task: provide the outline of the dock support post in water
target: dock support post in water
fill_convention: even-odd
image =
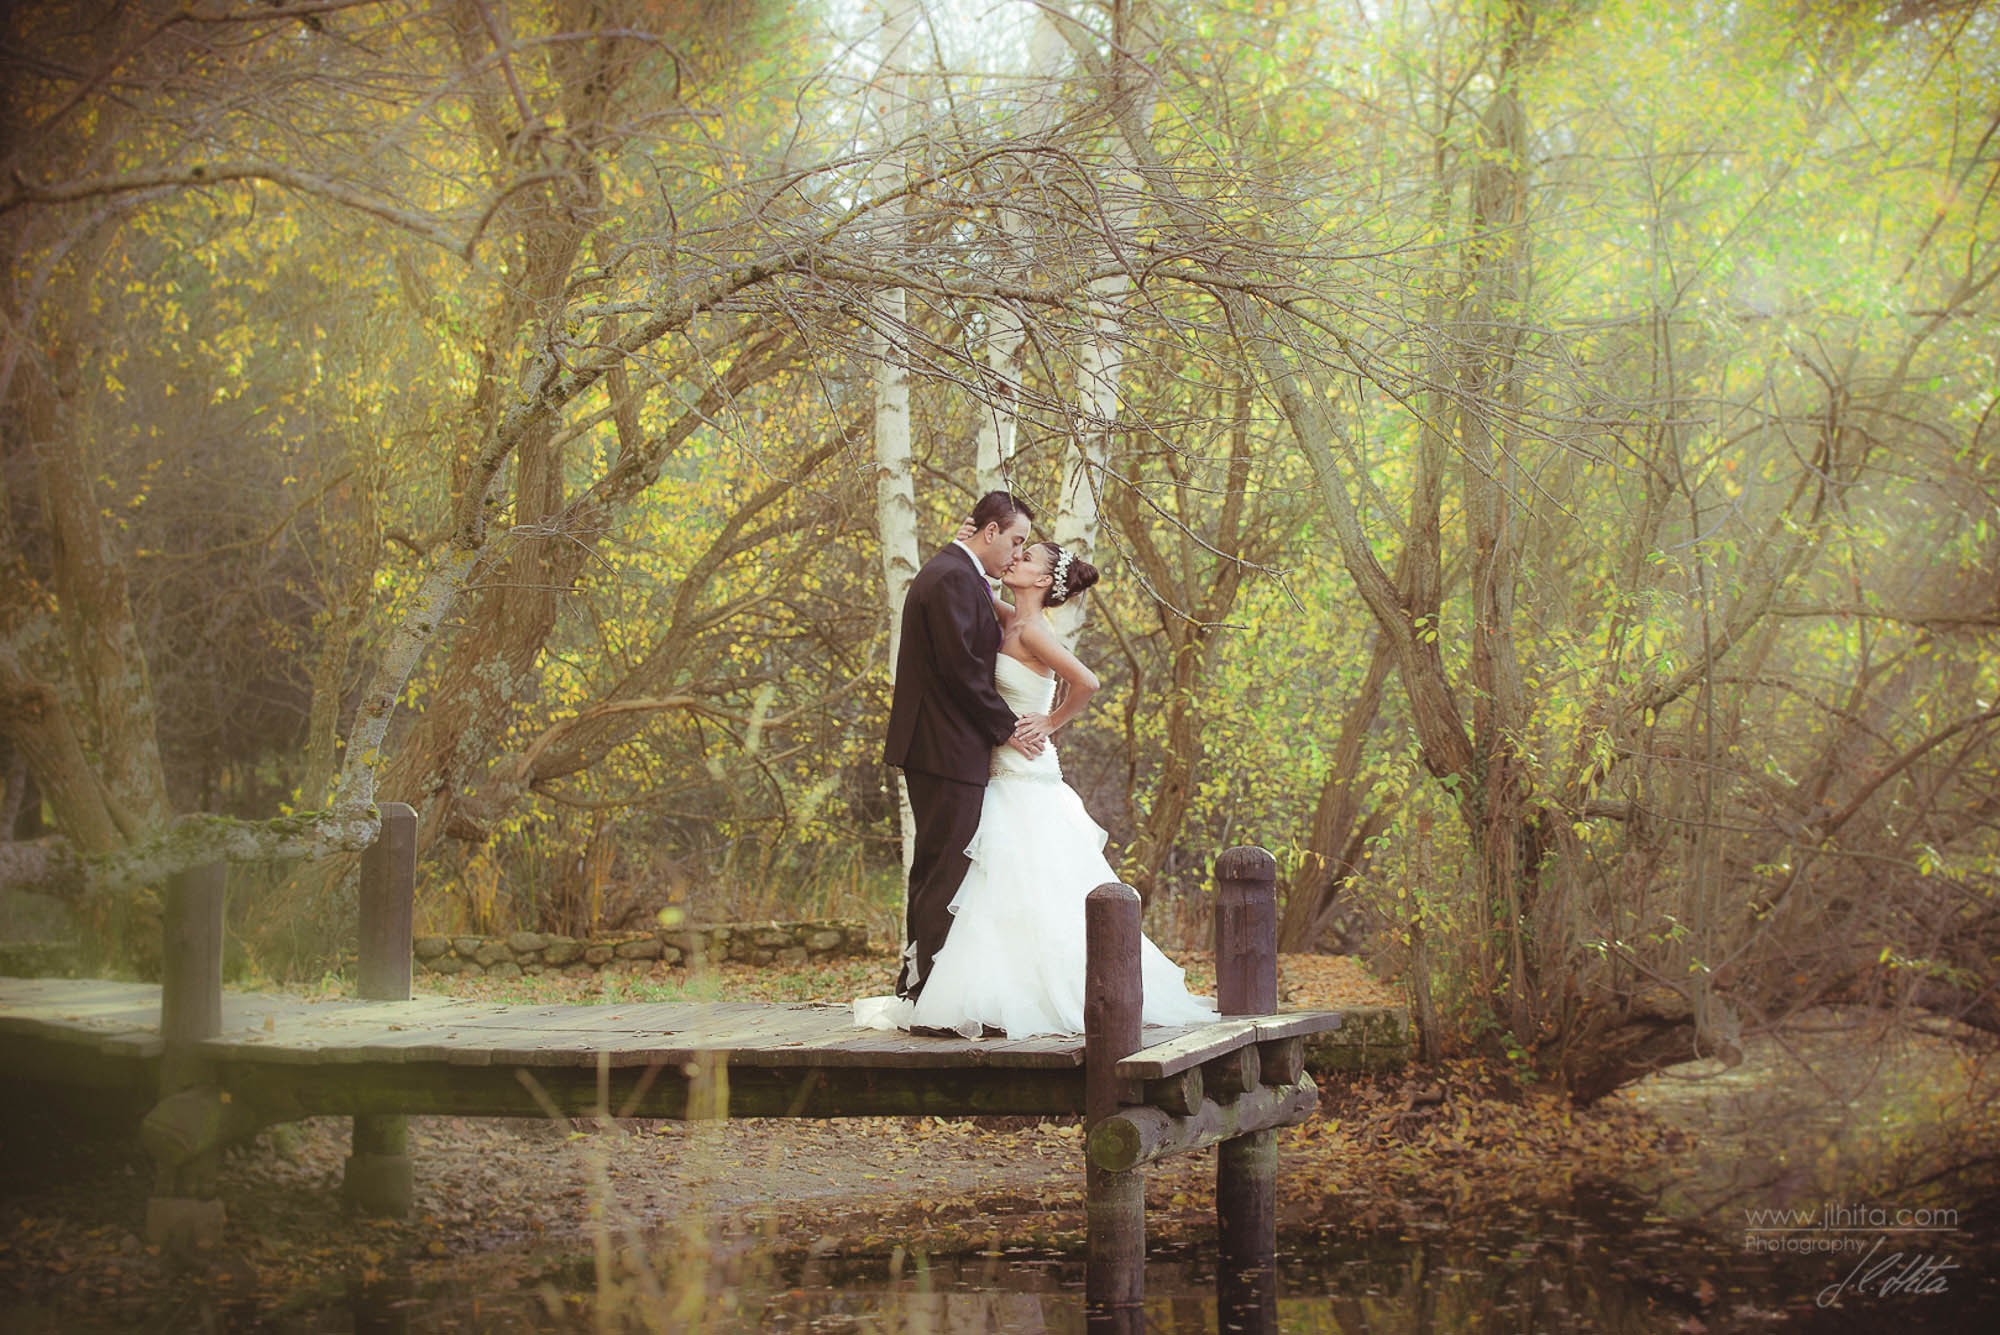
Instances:
[[[201,1042],[221,1033],[222,930],[226,865],[218,861],[170,876],[164,899],[160,1037],[162,1042],[160,1101],[142,1124],[141,1138],[158,1169],[147,1212],[147,1239],[171,1253],[186,1253],[221,1242],[226,1212],[217,1194],[216,1177],[222,1122],[228,1115],[228,1106],[214,1086],[213,1073],[198,1051]]]
[[[1109,882],[1090,892],[1086,905],[1085,1084],[1085,1132],[1136,1098],[1116,1073],[1117,1063],[1139,1049],[1142,1015],[1140,900],[1135,889]],[[1087,1264],[1085,1289],[1091,1330],[1141,1333],[1145,1241],[1143,1168],[1110,1172],[1086,1161]]]
[[[1224,1331],[1276,1332],[1275,1229],[1277,1146],[1275,1129],[1264,1129],[1224,1140],[1218,1148],[1216,1195],[1219,1246],[1217,1292],[1220,1324]],[[1216,953],[1217,999],[1221,1016],[1262,1015],[1277,1011],[1275,857],[1262,847],[1242,846],[1226,850],[1217,860]],[[1297,1059],[1296,1048],[1272,1044],[1263,1056],[1274,1067],[1289,1068]],[[1298,1078],[1299,1070],[1258,1071],[1265,1084]]]
[[[417,824],[416,812],[406,803],[381,803],[381,828],[376,842],[363,853],[359,892],[358,994],[366,1001],[409,1001],[412,987],[412,923]],[[407,1217],[413,1206],[413,1172],[408,1150],[408,1118],[400,1114],[366,1114],[353,1117],[351,1153],[345,1167],[343,1186],[348,1201],[362,1213],[383,1217]]]

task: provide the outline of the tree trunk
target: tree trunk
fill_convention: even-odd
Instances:
[[[1024,329],[1018,317],[1004,305],[989,304],[984,311],[987,324],[984,345],[987,381],[995,402],[980,405],[975,452],[977,487],[979,493],[1011,488],[1009,478],[1016,442],[1019,368],[1018,359],[1024,340]],[[1002,232],[1012,232],[1004,209],[998,221]]]
[[[1089,318],[1074,353],[1077,379],[1074,438],[1075,456],[1068,461],[1052,532],[1057,543],[1086,560],[1097,561],[1100,518],[1099,484],[1109,464],[1121,409],[1121,385],[1125,360],[1124,337],[1125,309],[1132,287],[1132,276],[1122,269],[1090,283]],[[1142,124],[1151,121],[1156,85],[1142,59],[1151,35],[1131,22],[1129,9],[1114,10],[1110,75],[1104,91],[1126,113]],[[1111,169],[1102,183],[1103,225],[1111,261],[1120,265],[1134,238],[1142,192],[1132,148],[1114,135],[1110,147]],[[1083,626],[1088,601],[1080,601],[1051,619],[1051,626],[1065,647],[1073,647]]]
[[[1502,438],[1520,407],[1517,349],[1528,260],[1525,171],[1526,123],[1519,90],[1529,17],[1523,3],[1509,4],[1494,91],[1482,119],[1478,157],[1472,178],[1470,230],[1460,271],[1467,294],[1457,320],[1460,457],[1470,563],[1470,659],[1475,785],[1469,807],[1484,939],[1502,942],[1505,958],[1487,961],[1486,974],[1507,980],[1507,1014],[1518,1041],[1527,1042],[1537,1029],[1533,973],[1539,957],[1528,938],[1540,858],[1530,807],[1531,780],[1514,742],[1528,722],[1514,628],[1519,565],[1517,477],[1521,440]]]
[[[887,288],[874,295],[869,344],[874,380],[877,527],[881,543],[885,607],[888,624],[888,673],[893,687],[901,640],[901,615],[908,588],[922,562],[914,488],[909,367],[900,340],[908,324],[907,295],[901,288]],[[871,100],[876,128],[878,158],[871,179],[882,194],[894,189],[904,179],[903,143],[911,131],[912,89],[910,67],[916,56],[914,0],[888,0],[881,36],[881,60]],[[904,868],[907,873],[914,855],[914,814],[900,773],[896,785]],[[906,211],[900,199],[883,209],[884,224],[894,229],[904,224]]]
[[[1128,853],[1134,885],[1148,905],[1159,888],[1163,871],[1184,834],[1183,827],[1202,766],[1202,690],[1212,638],[1233,610],[1248,566],[1270,560],[1276,553],[1275,535],[1290,527],[1261,494],[1251,494],[1250,386],[1239,380],[1229,405],[1230,453],[1219,507],[1211,509],[1186,460],[1175,448],[1163,449],[1155,460],[1170,484],[1173,504],[1168,524],[1214,554],[1213,560],[1199,561],[1172,558],[1152,536],[1158,517],[1140,495],[1155,479],[1147,476],[1138,453],[1127,458],[1121,480],[1107,494],[1107,510],[1123,534],[1132,563],[1155,594],[1154,608],[1169,657],[1163,699],[1164,731],[1158,777]]]
[[[0,726],[23,757],[58,825],[79,852],[87,855],[108,852],[123,842],[95,771],[78,740],[56,691],[27,672],[10,644],[0,643]],[[11,838],[11,828],[0,833]]]
[[[1366,740],[1374,727],[1393,660],[1383,637],[1377,636],[1360,690],[1349,703],[1319,797],[1301,866],[1285,890],[1279,933],[1281,951],[1311,951],[1333,913],[1341,891],[1361,872],[1366,839],[1377,833],[1386,817],[1382,812],[1363,817],[1359,782]]]
[[[977,485],[981,494],[996,489],[1012,490],[1011,471],[1018,427],[1019,360],[1025,340],[1025,326],[1019,313],[1002,303],[990,303],[983,309],[987,325],[984,343],[987,385],[993,401],[981,407],[975,450]],[[1039,9],[1030,42],[1027,74],[1017,113],[1022,139],[1032,141],[1046,134],[1060,110],[1062,43],[1049,10]],[[1003,205],[996,210],[993,223],[1002,249],[1017,264],[1031,257],[1020,253],[1027,245],[1018,214]]]
[[[29,401],[30,427],[39,443],[38,480],[53,547],[53,582],[58,618],[68,649],[67,661],[81,700],[84,741],[96,759],[105,805],[127,839],[162,827],[171,815],[157,735],[152,689],[129,598],[124,565],[104,528],[104,508],[93,481],[97,475],[83,437],[84,427],[64,401],[63,383],[72,377],[67,342],[59,337],[52,356],[54,383],[30,370],[21,383]]]

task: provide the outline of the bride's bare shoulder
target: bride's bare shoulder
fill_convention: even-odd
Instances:
[[[1042,668],[1075,685],[1082,684],[1095,691],[1099,682],[1093,672],[1065,647],[1044,621],[1037,619],[1029,622],[1021,628],[1020,638],[1026,651],[1033,654]]]
[[[1004,640],[999,651],[1000,656],[1011,659],[1039,675],[1049,676],[1052,669],[1024,643],[1023,637],[1016,635]]]

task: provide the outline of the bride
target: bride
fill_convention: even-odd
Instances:
[[[1016,1037],[1083,1032],[1085,974],[1085,898],[1095,886],[1120,879],[1102,854],[1107,838],[1062,776],[1053,743],[1032,759],[1010,745],[993,749],[978,830],[966,851],[971,864],[951,905],[953,922],[917,1000],[871,996],[854,1002],[855,1023],[868,1027]],[[995,594],[1003,631],[994,684],[1016,715],[1045,714],[1051,735],[1079,715],[1099,684],[1095,674],[1061,644],[1043,614],[1094,585],[1096,568],[1049,542],[1029,547],[1001,579],[1015,599],[1011,608]],[[1143,1020],[1148,1024],[1191,1024],[1215,1019],[1214,1007],[1188,994],[1181,969],[1142,937]]]

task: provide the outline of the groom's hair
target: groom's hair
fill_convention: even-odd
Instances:
[[[995,490],[987,493],[977,502],[970,516],[975,531],[983,530],[988,524],[997,523],[1003,531],[1012,524],[1016,515],[1025,516],[1032,524],[1036,518],[1029,504],[1006,490]]]

